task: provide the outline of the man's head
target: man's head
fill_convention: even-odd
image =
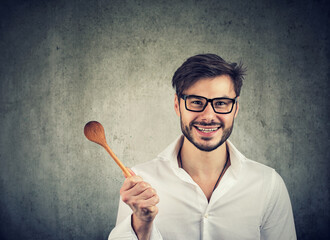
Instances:
[[[182,131],[185,137],[196,147],[202,151],[213,151],[223,144],[229,137],[232,131],[234,120],[237,114],[239,107],[238,101],[244,73],[243,67],[234,63],[228,63],[218,56],[213,54],[207,54],[205,55],[198,55],[190,58],[178,69],[174,75],[172,83],[176,90],[175,103],[175,109],[177,114],[180,118]]]
[[[233,82],[235,91],[237,96],[239,96],[242,84],[242,80],[244,79],[245,69],[243,69],[242,64],[232,63],[227,62],[220,57],[214,54],[201,54],[189,58],[177,69],[172,79],[172,85],[175,90],[177,95],[181,96],[184,90],[189,88],[191,86],[197,81],[204,78],[210,78],[222,75],[229,75]]]

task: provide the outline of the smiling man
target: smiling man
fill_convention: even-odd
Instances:
[[[210,239],[238,240],[251,239],[283,240],[296,239],[293,217],[289,196],[283,180],[273,169],[244,157],[233,145],[228,139],[231,134],[239,108],[239,98],[244,72],[241,65],[226,62],[219,56],[212,54],[195,55],[186,60],[173,76],[172,84],[176,91],[174,105],[176,113],[180,119],[182,135],[153,160],[137,166],[132,169],[133,176],[126,179],[120,191],[122,201],[120,201],[116,226],[110,234],[109,239],[174,239],[187,240]]]

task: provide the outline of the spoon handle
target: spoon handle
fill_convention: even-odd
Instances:
[[[126,177],[130,177],[132,176],[123,164],[117,157],[110,148],[107,144],[103,145],[102,145],[110,155],[117,164],[121,169],[125,176]]]

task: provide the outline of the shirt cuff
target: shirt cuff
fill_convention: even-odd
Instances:
[[[112,230],[109,236],[108,240],[138,240],[138,239],[132,227],[131,222],[131,215],[128,216]],[[153,221],[153,225],[150,240],[163,240],[162,236],[161,235],[154,222]]]

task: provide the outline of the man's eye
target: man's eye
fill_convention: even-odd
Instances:
[[[213,104],[217,107],[224,106],[228,105],[228,102],[224,101],[218,101]]]
[[[195,105],[203,105],[202,101],[199,101],[198,100],[190,102]]]
[[[220,101],[219,101],[214,104],[216,105],[225,105],[227,103]]]

